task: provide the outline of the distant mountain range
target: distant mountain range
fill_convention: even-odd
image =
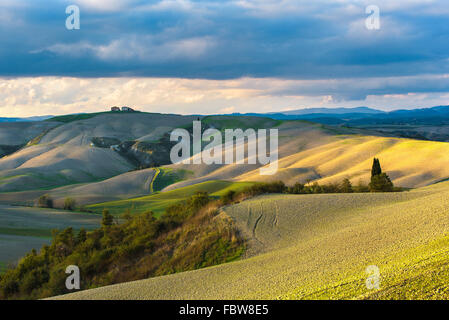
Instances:
[[[398,110],[387,112],[366,107],[348,108],[311,108],[287,111],[276,113],[251,113],[243,114],[235,113],[231,115],[246,115],[267,117],[278,120],[307,120],[319,123],[333,125],[361,126],[362,125],[408,125],[412,124],[417,125],[438,125],[449,124],[449,106],[438,106],[430,108],[424,108],[408,110]]]
[[[360,114],[373,114],[386,113],[383,111],[366,107],[357,107],[353,108],[308,108],[279,112],[286,115],[296,115],[319,114],[340,114],[338,115],[355,113]],[[276,114],[276,112],[272,112],[268,114]]]

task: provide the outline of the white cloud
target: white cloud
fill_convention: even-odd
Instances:
[[[201,113],[205,114],[242,112],[277,112],[282,110],[309,107],[369,106],[382,109],[422,107],[447,104],[449,92],[444,86],[449,87],[447,74],[438,76],[353,79],[331,80],[287,80],[268,78],[244,78],[232,80],[195,80],[172,78],[93,78],[44,77],[28,78],[0,79],[0,114],[7,117],[103,111],[114,105],[131,105],[142,111],[187,114]],[[423,82],[429,87],[442,83],[440,91],[426,92],[415,87],[417,82]],[[362,97],[357,99],[346,98],[345,95]],[[359,91],[367,94],[360,96]]]
[[[232,113],[236,110],[235,106],[231,106],[229,107],[223,108],[219,110],[219,112],[224,113]]]
[[[90,11],[105,12],[113,12],[122,11],[128,8],[137,1],[134,0],[68,0],[67,3],[79,5],[81,9],[86,9]]]

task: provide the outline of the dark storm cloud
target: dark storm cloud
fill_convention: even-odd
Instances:
[[[0,0],[0,43],[0,77],[38,76],[45,75],[87,77],[172,77],[183,78],[228,79],[244,77],[268,77],[288,79],[327,79],[411,76],[449,73],[449,29],[447,25],[449,5],[443,1],[428,2],[422,5],[420,1],[369,1],[186,1],[139,1],[127,0],[96,1],[92,0],[64,1],[20,1]],[[336,92],[329,87],[309,89],[314,94],[333,94],[353,98],[372,93],[386,93],[381,85],[375,88],[340,88]],[[381,14],[381,30],[367,30],[365,26],[365,7],[370,4],[378,4]],[[73,3],[81,8],[81,29],[68,31],[65,27],[66,6]],[[413,85],[417,91],[436,91],[432,80]],[[409,90],[395,85],[400,92]]]

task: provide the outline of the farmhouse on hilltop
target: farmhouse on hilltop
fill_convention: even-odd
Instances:
[[[126,112],[134,112],[135,110],[133,108],[125,106],[121,107],[121,110],[120,107],[114,106],[112,108],[111,106],[111,111],[114,112],[121,112],[119,111]]]

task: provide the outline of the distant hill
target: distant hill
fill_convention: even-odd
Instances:
[[[364,124],[410,124],[410,121],[417,124],[428,124],[432,125],[447,124],[449,121],[449,106],[436,106],[436,107],[405,110],[397,110],[386,112],[379,110],[365,107],[349,108],[308,108],[296,110],[266,113],[248,113],[244,114],[238,113],[233,113],[232,116],[243,116],[241,115],[267,117],[278,120],[309,120],[315,122],[326,124],[338,124],[342,125],[349,124],[353,124],[357,125]]]
[[[342,107],[338,108],[310,108],[300,109],[288,111],[279,112],[286,115],[296,115],[317,114],[340,114],[338,115],[347,114],[381,114],[386,112],[379,110],[366,107],[345,108]]]
[[[43,116],[38,116],[19,118],[21,117],[0,117],[0,122],[24,122],[37,121],[41,121],[52,118],[54,116],[50,115],[47,115]]]
[[[251,113],[243,114],[235,113],[231,116],[254,116],[265,117],[277,120],[304,120],[327,125],[341,126],[374,130],[385,135],[425,140],[442,141],[449,141],[449,106],[436,106],[436,107],[405,110],[397,110],[386,112],[374,109],[364,107],[352,108],[311,108],[275,113]]]
[[[449,106],[437,106],[430,108],[424,108],[408,110],[397,110],[382,114],[375,117],[370,117],[363,119],[358,120],[359,123],[375,123],[402,124],[411,124],[411,122],[415,123],[426,124],[445,124],[449,122]]]

